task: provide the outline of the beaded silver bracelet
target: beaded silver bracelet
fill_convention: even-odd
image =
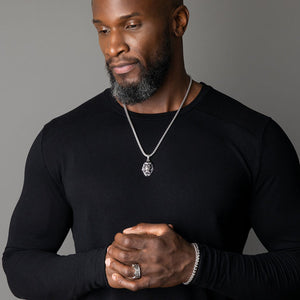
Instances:
[[[191,275],[189,279],[185,282],[183,282],[184,285],[188,285],[193,279],[195,275],[198,268],[199,263],[200,259],[200,253],[199,248],[197,244],[198,243],[192,243],[193,247],[194,245],[195,253],[196,257],[194,267]]]

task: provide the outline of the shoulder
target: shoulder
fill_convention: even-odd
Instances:
[[[205,84],[207,92],[204,98],[199,107],[202,112],[221,122],[221,123],[239,127],[255,135],[260,135],[269,122],[273,121],[272,118],[244,104],[239,100],[235,99],[229,95],[222,92],[209,85]]]
[[[44,125],[42,130],[43,132],[44,139],[51,139],[55,138],[64,139],[70,136],[75,135],[80,133],[83,128],[88,126],[92,126],[93,121],[99,120],[110,112],[110,108],[109,103],[111,97],[109,89],[106,89],[100,93],[92,98],[89,99],[78,106],[65,113],[62,114],[52,119]]]

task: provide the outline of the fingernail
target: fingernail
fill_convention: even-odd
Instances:
[[[111,262],[111,259],[109,258],[108,257],[105,261],[106,266],[110,266]]]
[[[113,274],[112,277],[113,280],[117,280],[117,275],[115,274]]]

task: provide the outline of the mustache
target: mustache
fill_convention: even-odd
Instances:
[[[111,59],[106,60],[106,67],[110,69],[112,68],[110,67],[113,63],[113,65],[117,65],[122,63],[123,64],[130,64],[139,63],[140,65],[140,61],[136,58],[129,58],[129,57],[125,59],[122,58],[122,59],[109,58]]]

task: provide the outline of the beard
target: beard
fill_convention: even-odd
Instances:
[[[143,102],[149,98],[157,91],[164,81],[170,66],[171,58],[170,37],[167,29],[162,43],[160,47],[153,56],[147,68],[145,68],[138,60],[137,63],[141,70],[140,75],[139,81],[135,83],[119,84],[115,78],[110,68],[108,63],[106,63],[106,67],[109,77],[111,85],[111,92],[114,98],[116,98],[123,104],[128,105],[132,105]]]

